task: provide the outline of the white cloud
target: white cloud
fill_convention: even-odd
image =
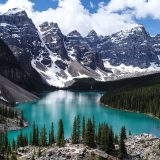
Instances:
[[[160,0],[111,0],[109,4],[105,8],[111,12],[122,11],[129,9],[128,8],[132,9],[132,14],[137,18],[145,18],[149,16],[155,19],[160,19],[160,9],[159,11],[160,4]]]
[[[160,19],[160,12],[159,8],[160,4],[160,0],[148,0],[148,2],[145,0],[111,0],[109,4],[105,4],[103,1],[99,3],[99,7],[96,13],[90,13],[82,4],[80,0],[60,0],[57,8],[56,9],[50,8],[48,10],[40,12],[33,9],[34,3],[29,0],[9,0],[4,4],[0,4],[0,11],[5,13],[8,9],[17,7],[26,10],[28,14],[32,19],[38,25],[45,21],[54,22],[58,23],[63,33],[67,34],[73,30],[78,30],[82,35],[86,35],[90,30],[94,29],[99,34],[107,35],[129,27],[133,27],[136,22],[132,19],[137,18],[145,18],[149,16],[156,19]],[[118,12],[121,11],[121,14]]]
[[[94,3],[92,3],[94,2],[90,0],[90,7],[93,8],[95,7]]]

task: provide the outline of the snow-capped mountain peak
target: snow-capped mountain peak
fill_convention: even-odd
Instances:
[[[26,11],[19,8],[12,8],[14,9],[10,9],[5,13],[3,15],[11,16],[16,14],[16,16],[20,16],[25,15],[26,16],[27,15]]]
[[[69,37],[82,37],[80,33],[76,30],[75,30],[71,32],[66,36]]]
[[[45,22],[37,29],[31,19],[27,15],[25,11],[17,9],[13,9],[0,16],[0,38],[4,40],[7,45],[8,45],[20,64],[27,72],[33,76],[38,72],[41,77],[49,84],[54,86],[63,87],[73,83],[75,78],[90,77],[96,80],[102,81],[132,76],[146,72],[155,72],[160,69],[160,36],[151,37],[145,30],[145,29],[141,24],[134,27],[114,34],[110,36],[98,36],[96,32],[93,30],[84,38],[76,29],[67,35],[63,34],[57,23],[50,22]]]
[[[98,36],[95,30],[92,30],[88,33],[87,37],[91,37],[91,36],[95,37],[99,37]]]

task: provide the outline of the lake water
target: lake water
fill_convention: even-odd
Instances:
[[[160,137],[160,120],[141,114],[127,112],[109,108],[98,103],[100,98],[102,94],[97,92],[79,92],[63,91],[59,90],[48,94],[39,100],[35,102],[30,103],[26,103],[17,105],[17,109],[21,110],[23,111],[25,120],[29,122],[29,127],[23,129],[23,133],[27,133],[29,136],[30,130],[31,132],[33,121],[41,128],[45,123],[47,130],[49,130],[51,122],[54,122],[55,132],[57,134],[57,125],[60,118],[62,118],[64,125],[65,137],[67,138],[71,136],[72,126],[73,120],[75,116],[80,115],[80,117],[85,116],[85,118],[92,118],[94,114],[96,123],[102,122],[106,122],[110,125],[112,125],[113,129],[116,133],[119,133],[121,126],[125,126],[128,133],[129,129],[133,134],[147,133],[151,133],[155,135]],[[9,140],[16,138],[20,131],[10,131],[9,134]]]

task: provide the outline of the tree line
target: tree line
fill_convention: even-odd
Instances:
[[[136,111],[143,113],[151,114],[155,116],[156,117],[160,118],[160,86],[158,85],[154,85],[156,86],[144,87],[138,88],[130,90],[122,89],[110,92],[101,97],[101,103],[108,105],[115,108],[127,110]]]
[[[24,121],[23,112],[19,113],[18,112],[18,111],[10,107],[4,106],[0,106],[0,124],[3,123],[1,124],[5,124],[5,120],[6,118],[15,119],[17,120],[17,126],[24,127]]]
[[[110,125],[109,127],[107,123],[100,123],[96,128],[94,117],[92,119],[88,118],[87,122],[83,116],[82,121],[78,115],[76,118],[75,116],[73,123],[73,127],[71,137],[71,143],[74,144],[83,144],[92,148],[97,148],[111,154],[117,155],[120,159],[127,155],[127,153],[124,140],[127,138],[126,135],[126,131],[125,127],[122,127],[119,136],[115,134],[111,126]],[[0,138],[0,152],[3,154],[9,155],[13,157],[15,152],[17,148],[22,147],[24,147],[30,145],[38,147],[53,146],[51,145],[55,144],[60,147],[64,147],[66,142],[64,135],[64,127],[62,119],[60,119],[58,125],[58,131],[56,136],[54,130],[54,125],[52,122],[50,128],[48,135],[47,133],[45,124],[40,130],[39,127],[34,122],[29,136],[26,134],[22,134],[22,130],[15,141],[15,139],[13,139],[11,145],[8,140],[8,136],[7,132],[3,133],[1,133]],[[115,148],[116,144],[120,147],[117,151]]]
[[[0,114],[1,116],[13,119],[18,117],[18,115],[17,111],[10,107],[2,106],[0,106]]]

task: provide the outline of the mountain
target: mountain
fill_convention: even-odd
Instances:
[[[45,22],[38,27],[36,27],[32,21],[27,15],[25,11],[16,8],[8,11],[7,13],[0,15],[0,38],[3,39],[15,56],[17,61],[20,65],[30,76],[40,80],[40,82],[48,84],[52,86],[63,87],[70,86],[75,82],[75,78],[91,78],[97,81],[102,81],[120,79],[126,77],[131,77],[156,72],[160,70],[160,35],[152,37],[146,32],[145,28],[141,25],[107,36],[100,36],[93,30],[84,38],[79,32],[75,30],[65,36],[61,31],[57,23],[53,23]]]
[[[0,75],[0,106],[2,102],[13,103],[18,103],[32,101],[38,99],[38,97],[24,89],[10,81],[4,77]]]
[[[6,44],[0,38],[0,65],[1,63],[0,71],[0,75],[4,76],[4,77],[21,87],[31,92],[39,92],[48,88],[49,89],[48,85],[45,83],[41,81],[41,78],[37,72],[35,70],[35,76],[33,76],[23,68],[22,67],[19,63],[18,61],[12,52]],[[34,82],[37,81],[36,83]]]

